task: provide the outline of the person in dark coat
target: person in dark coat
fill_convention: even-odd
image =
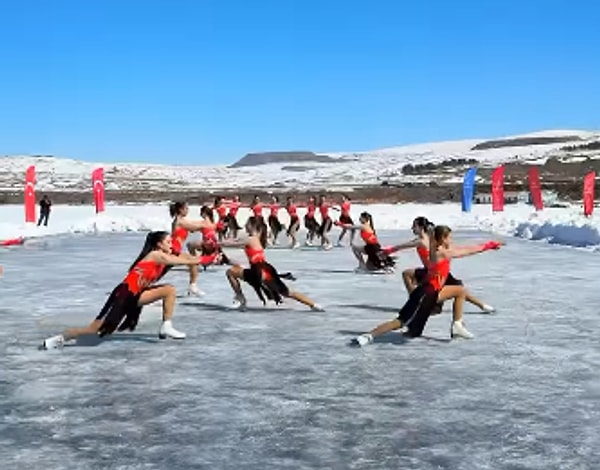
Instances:
[[[52,204],[50,200],[46,194],[42,198],[39,203],[40,207],[40,216],[37,225],[39,226],[43,223],[47,227]]]

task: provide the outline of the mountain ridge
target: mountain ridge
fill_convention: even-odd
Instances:
[[[471,139],[418,144],[359,152],[299,152],[304,157],[297,159],[298,152],[256,152],[259,163],[238,165],[245,157],[231,165],[178,165],[131,163],[96,163],[45,155],[0,157],[0,192],[9,192],[22,187],[24,172],[29,165],[36,165],[37,191],[85,192],[90,188],[90,172],[99,165],[105,168],[106,190],[129,192],[239,190],[246,188],[259,188],[285,190],[327,189],[345,187],[349,188],[366,186],[434,183],[439,184],[459,184],[468,165],[475,165],[484,170],[502,164],[542,165],[549,159],[571,159],[575,163],[600,157],[600,132],[568,130],[548,130],[534,133],[488,139]],[[480,172],[480,182],[485,181],[485,170]],[[268,155],[267,161],[261,160],[259,155]]]

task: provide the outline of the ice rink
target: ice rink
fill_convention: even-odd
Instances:
[[[181,290],[173,325],[188,334],[186,341],[158,341],[160,309],[150,305],[135,333],[117,334],[102,342],[85,339],[78,345],[52,351],[36,350],[45,337],[92,320],[141,248],[144,234],[51,237],[2,253],[0,327],[0,461],[5,469],[317,469],[448,469],[457,470],[514,469],[600,469],[600,291],[597,280],[600,264],[599,254],[511,238],[502,250],[454,261],[452,271],[478,296],[498,309],[497,314],[482,314],[468,304],[464,321],[476,339],[449,341],[450,306],[428,323],[424,338],[409,340],[393,333],[362,349],[347,347],[350,338],[394,317],[406,298],[399,271],[393,275],[354,274],[355,262],[348,247],[324,252],[312,248],[267,250],[267,258],[281,271],[292,271],[299,279],[290,285],[324,305],[326,313],[311,312],[299,304],[263,308],[249,286],[243,286],[251,307],[246,313],[230,310],[232,295],[222,267],[200,274],[200,287],[208,293],[200,299],[186,296],[187,273],[173,270],[165,279]],[[458,231],[455,241],[489,240],[489,234]],[[398,269],[419,265],[413,251],[400,254]],[[408,232],[380,232],[384,243],[409,239]],[[230,256],[243,261],[242,251],[232,250]]]

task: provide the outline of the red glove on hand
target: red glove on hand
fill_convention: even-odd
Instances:
[[[501,244],[499,242],[495,241],[488,241],[483,245],[483,249],[484,251],[491,250],[496,250],[500,248],[501,246]]]
[[[334,221],[334,225],[339,226],[343,225],[339,220],[335,220],[337,221]]]
[[[387,247],[383,247],[382,250],[383,253],[389,256],[390,255],[395,252],[392,246],[385,246]]]

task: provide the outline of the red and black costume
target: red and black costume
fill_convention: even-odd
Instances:
[[[289,290],[282,280],[283,279],[296,280],[291,273],[281,274],[270,264],[266,260],[264,249],[255,249],[247,245],[244,250],[248,259],[250,267],[243,270],[242,279],[253,287],[261,301],[265,304],[266,302],[265,297],[276,302],[277,304],[281,303],[283,297],[289,296]]]
[[[165,273],[166,266],[153,261],[143,260],[135,264],[124,279],[111,293],[102,309],[95,320],[104,320],[98,331],[100,337],[111,334],[116,330],[121,331],[128,329],[132,331],[136,328],[142,309],[138,304],[141,294],[152,284],[158,281]]]

